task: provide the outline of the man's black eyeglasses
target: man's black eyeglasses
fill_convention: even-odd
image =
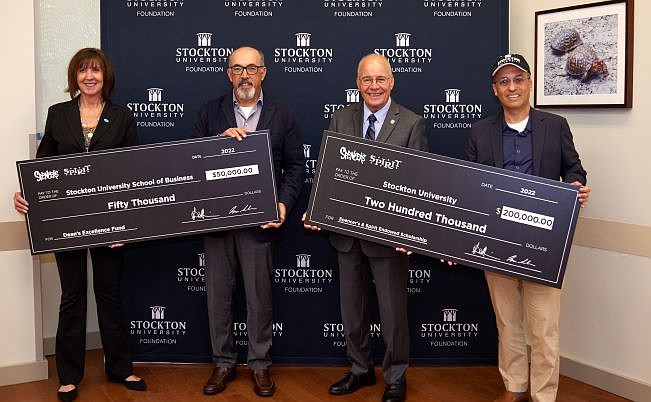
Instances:
[[[229,68],[233,74],[238,75],[242,74],[244,70],[250,75],[258,74],[257,73],[260,68],[264,68],[266,66],[259,66],[251,64],[245,67],[239,65],[235,65],[230,67]]]

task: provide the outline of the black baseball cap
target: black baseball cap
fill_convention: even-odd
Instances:
[[[518,54],[506,54],[499,57],[494,64],[492,70],[492,76],[495,76],[498,70],[507,65],[511,65],[518,68],[526,73],[531,74],[529,65],[526,60],[522,55]]]

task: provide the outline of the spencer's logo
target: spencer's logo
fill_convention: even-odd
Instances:
[[[33,172],[34,177],[35,177],[37,182],[40,182],[46,180],[54,179],[58,179],[59,177],[59,171],[57,170],[53,170],[39,171],[37,170]]]

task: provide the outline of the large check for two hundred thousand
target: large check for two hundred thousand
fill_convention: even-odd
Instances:
[[[569,184],[451,158],[326,131],[323,136],[318,164],[307,212],[307,223],[335,232],[391,246],[400,246],[421,254],[450,260],[473,267],[496,272],[560,288],[563,278],[578,214],[577,188]]]
[[[238,142],[228,137],[208,137],[86,153],[73,154],[17,162],[21,191],[29,203],[29,210],[26,217],[32,254],[82,248],[118,243],[146,240],[258,225],[278,219],[272,155],[268,131],[250,132],[245,141]]]

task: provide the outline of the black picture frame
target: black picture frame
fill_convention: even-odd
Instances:
[[[613,0],[535,12],[535,32],[534,107],[541,108],[599,107],[604,108],[632,108],[633,70],[633,0]]]

